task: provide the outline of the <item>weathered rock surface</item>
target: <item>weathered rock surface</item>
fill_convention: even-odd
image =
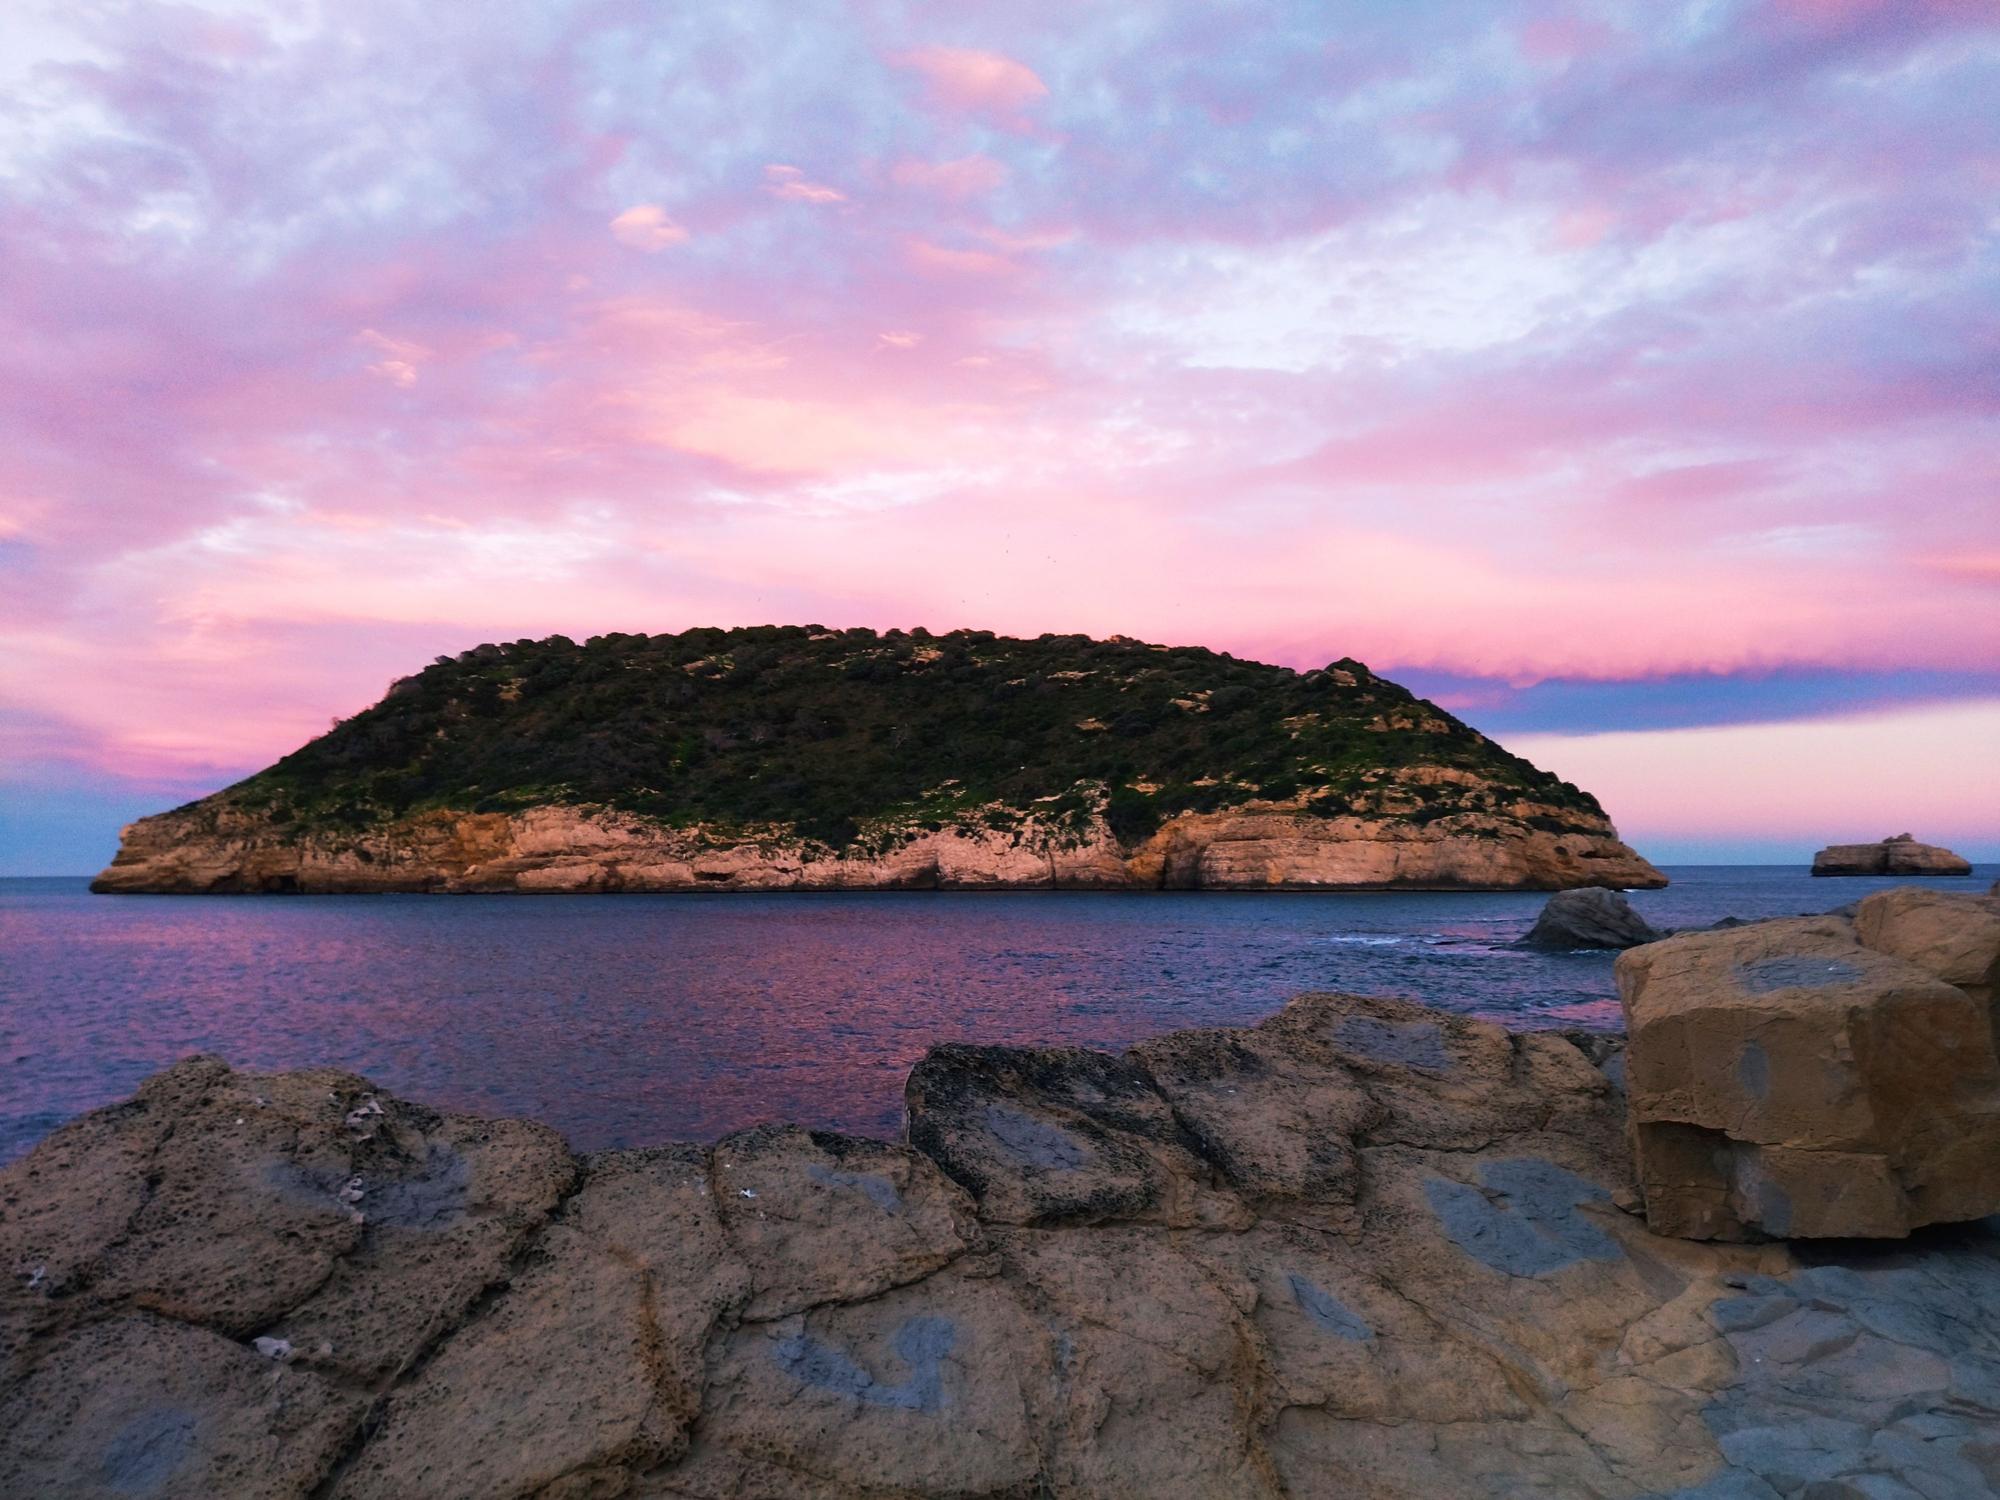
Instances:
[[[1400,1500],[1538,1495],[1593,1500],[2000,1495],[2000,1238],[1980,1226],[1933,1232],[1887,1250],[1849,1244],[1818,1253],[1662,1238],[1633,1213],[1622,1097],[1606,1073],[1560,1035],[1519,1034],[1395,1001],[1314,995],[1254,1028],[1167,1036],[1123,1056],[958,1047],[936,1050],[911,1075],[909,1146],[770,1127],[720,1142],[572,1158],[539,1128],[436,1116],[337,1074],[244,1075],[198,1059],[161,1073],[132,1101],[75,1122],[0,1175],[0,1491],[27,1496],[563,1497],[1279,1497]]]
[[[1523,946],[1549,950],[1583,950],[1624,949],[1659,940],[1667,935],[1649,925],[1620,893],[1599,887],[1559,892],[1548,901],[1532,928],[1521,941]]]
[[[1100,816],[1082,837],[1029,819],[1007,832],[950,828],[916,832],[888,852],[836,854],[790,838],[752,840],[674,828],[596,807],[550,806],[519,813],[426,813],[362,831],[274,836],[268,823],[227,808],[199,804],[128,825],[113,863],[92,884],[100,893],[497,892],[540,893],[697,890],[1270,889],[1560,889],[1584,886],[1651,888],[1667,884],[1660,872],[1617,839],[1610,823],[1595,815],[1568,810],[1569,832],[1538,831],[1511,815],[1545,817],[1558,810],[1523,804],[1504,819],[1472,816],[1425,824],[1385,817],[1325,817],[1280,804],[1174,817],[1136,848],[1121,846]]]
[[[1660,1232],[1697,1238],[1904,1236],[1920,1225],[1970,1220],[2000,1210],[2000,1068],[1991,1000],[1946,980],[1991,977],[2000,945],[2000,926],[1986,901],[1902,889],[1869,897],[1855,922],[1832,916],[1775,921],[1679,936],[1620,955],[1616,970],[1630,1038],[1626,1066],[1638,1167],[1649,1224]]]
[[[1918,887],[1902,887],[1869,895],[1855,910],[1856,936],[1869,948],[1901,958],[1980,999],[1992,999],[2000,979],[2000,898],[1951,893]]]
[[[1916,841],[1906,832],[1872,844],[1834,845],[1820,850],[1814,857],[1811,873],[1816,876],[1970,875],[1971,864],[1950,850]]]

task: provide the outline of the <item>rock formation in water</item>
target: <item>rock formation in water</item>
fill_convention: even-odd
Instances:
[[[1553,951],[1624,949],[1659,940],[1667,935],[1648,924],[1619,892],[1598,888],[1586,888],[1555,893],[1546,904],[1528,933],[1520,940],[1522,946]]]
[[[768,627],[485,645],[396,683],[382,701],[248,780],[192,805],[133,824],[94,889],[118,892],[564,891],[981,888],[1559,888],[1659,886],[1665,877],[1618,840],[1597,802],[1351,660],[1304,674],[1200,650],[1085,638]]]
[[[1652,1233],[1637,1212],[1615,1042],[1518,1033],[1396,1001],[1312,995],[1255,1028],[1170,1034],[1124,1054],[950,1045],[930,1052],[908,1079],[908,1145],[773,1125],[694,1145],[574,1155],[545,1127],[434,1114],[340,1073],[247,1074],[198,1058],[156,1074],[131,1101],[81,1118],[0,1174],[0,1495],[486,1500],[1177,1496],[1310,1500],[1735,1500],[1739,1497],[2000,1495],[2000,1239],[1987,1225],[1937,1231],[1889,1247],[1702,1244]]]
[[[2000,907],[1990,898],[1901,887],[1867,897],[1852,920],[1833,915],[1756,923],[1725,931],[1686,934],[1621,954],[1616,970],[1629,1033],[1627,1072],[1640,1182],[1650,1225],[1660,1232],[1700,1238],[1904,1236],[1923,1224],[1964,1221],[2000,1210],[2000,1066],[1991,993],[2000,968]]]
[[[1923,875],[1962,876],[1971,874],[1971,863],[1946,848],[1916,842],[1909,833],[1903,833],[1872,844],[1831,845],[1816,853],[1810,873],[1816,876],[1882,876]]]

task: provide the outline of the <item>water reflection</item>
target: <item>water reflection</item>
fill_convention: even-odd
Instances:
[[[951,1040],[1118,1047],[1172,1028],[1254,1022],[1303,989],[1399,994],[1520,1024],[1616,1025],[1609,954],[1545,957],[1506,946],[1532,921],[1542,897],[1505,894],[716,896],[212,899],[91,897],[76,881],[0,881],[0,1160],[11,1158],[67,1117],[125,1095],[160,1064],[202,1050],[249,1068],[335,1065],[442,1108],[543,1118],[583,1148],[715,1136],[760,1120],[785,1119],[886,1136],[898,1129],[903,1074],[930,1044]],[[1649,919],[1666,926],[1819,909],[1890,882],[1811,882],[1796,871],[1676,871],[1676,886],[1634,898]],[[1950,888],[1984,889],[1991,872]]]

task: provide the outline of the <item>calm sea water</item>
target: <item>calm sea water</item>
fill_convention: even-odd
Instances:
[[[125,1095],[158,1066],[199,1050],[254,1069],[336,1065],[442,1109],[541,1118],[583,1149],[713,1136],[773,1118],[888,1136],[898,1128],[903,1074],[930,1044],[949,1040],[1118,1047],[1174,1028],[1250,1023],[1310,988],[1400,995],[1521,1026],[1617,1025],[1610,953],[1545,956],[1510,948],[1546,899],[1538,894],[949,894],[203,898],[90,896],[81,880],[0,880],[0,1162],[15,1157],[67,1118]],[[1900,881],[1810,879],[1795,867],[1673,867],[1670,888],[1632,897],[1649,920],[1666,927],[1821,911]],[[1943,888],[1983,891],[1997,872],[1984,868]]]

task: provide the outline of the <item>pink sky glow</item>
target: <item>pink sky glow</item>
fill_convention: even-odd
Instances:
[[[1061,5],[539,3],[21,0],[0,28],[0,872],[98,863],[124,817],[217,787],[288,750],[431,656],[491,639],[772,622],[1119,632],[1305,666],[1355,654],[1601,794],[1622,826],[1675,850],[1771,849],[1903,828],[2000,854],[2000,111],[2000,10],[1951,0]]]

